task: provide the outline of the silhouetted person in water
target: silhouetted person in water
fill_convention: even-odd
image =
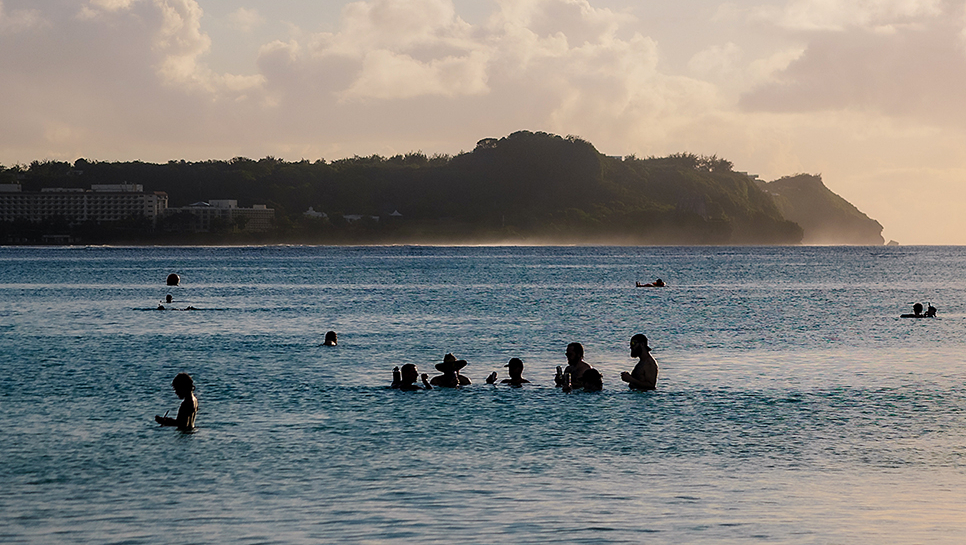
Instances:
[[[444,373],[435,377],[430,381],[431,385],[439,387],[454,388],[471,384],[470,378],[459,374],[459,371],[468,364],[465,360],[457,360],[453,354],[449,353],[444,356],[443,362],[435,365],[436,369]]]
[[[193,429],[198,408],[198,403],[197,399],[193,393],[194,387],[192,378],[186,373],[179,373],[172,382],[173,387],[177,396],[183,400],[177,414],[177,418],[170,418],[166,416],[156,415],[155,419],[161,426],[175,426],[179,429],[185,431]]]
[[[508,369],[508,373],[511,377],[501,381],[502,384],[508,384],[512,386],[520,386],[526,383],[530,383],[530,381],[522,377],[524,366],[523,362],[518,358],[511,358],[506,366]]]
[[[923,306],[921,303],[915,303],[913,306],[913,312],[914,316],[918,317],[922,316]]]
[[[416,364],[404,364],[401,370],[397,366],[393,370],[393,382],[390,388],[406,391],[411,391],[423,389],[432,390],[433,388],[428,381],[428,375],[424,373],[420,376]],[[422,379],[423,388],[416,384],[417,379]]]
[[[659,369],[657,362],[650,354],[647,337],[642,334],[635,334],[630,341],[630,345],[631,357],[638,357],[639,361],[630,374],[627,372],[621,372],[621,379],[629,384],[630,388],[644,391],[656,389],[656,382],[658,377]]]
[[[568,345],[566,351],[566,355],[568,362],[568,366],[561,372],[559,365],[557,369],[557,374],[554,379],[557,387],[563,388],[567,391],[572,388],[577,389],[583,387],[582,380],[583,373],[592,368],[589,364],[583,361],[584,351],[583,346],[577,342],[573,342]]]
[[[597,369],[591,368],[584,372],[582,376],[582,382],[584,391],[590,392],[601,391],[603,386],[602,383],[602,374]]]
[[[171,294],[167,294],[166,297],[165,302],[169,304],[173,301],[173,298]]]
[[[337,346],[337,335],[335,331],[328,331],[325,335],[323,345],[326,346]]]
[[[935,306],[929,305],[925,313],[924,314],[925,317],[935,317],[937,312],[937,310]]]

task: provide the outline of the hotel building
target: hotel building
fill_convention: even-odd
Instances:
[[[145,217],[154,225],[167,207],[168,197],[164,192],[144,192],[142,184],[95,184],[88,190],[77,188],[44,188],[39,192],[23,192],[20,184],[0,184],[0,221],[27,220],[33,222],[61,218],[73,224],[88,222],[112,222],[137,217]]]

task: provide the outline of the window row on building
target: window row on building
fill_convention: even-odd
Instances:
[[[270,230],[274,220],[274,210],[262,205],[256,205],[251,208],[238,208],[236,200],[212,200],[178,208],[168,208],[168,195],[163,192],[144,192],[142,184],[114,184],[92,185],[90,190],[70,188],[46,188],[38,192],[23,192],[20,184],[0,184],[0,221],[27,220],[33,222],[61,219],[73,224],[92,221],[100,223],[136,218],[145,218],[155,225],[163,218],[174,218],[170,223],[177,229],[202,232],[228,227],[232,229],[255,232]]]
[[[2,184],[0,188],[0,221],[26,220],[35,222],[53,219],[63,219],[71,223],[119,221],[133,217],[143,217],[155,222],[167,205],[167,195],[162,192],[145,193],[142,186],[134,184],[100,185],[97,190],[86,191],[73,189],[47,188],[40,192],[22,192],[20,184]]]

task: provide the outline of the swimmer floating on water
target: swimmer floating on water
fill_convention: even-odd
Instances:
[[[913,314],[901,314],[900,317],[903,318],[935,318],[937,313],[937,309],[930,304],[924,313],[922,304],[917,302],[913,306]]]

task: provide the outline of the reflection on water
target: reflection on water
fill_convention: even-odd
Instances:
[[[963,534],[966,385],[962,272],[966,250],[952,248],[291,248],[136,248],[46,249],[0,248],[0,459],[0,541],[59,542],[431,542],[598,543],[681,542],[957,542]],[[461,391],[402,392],[387,390],[392,366],[412,362],[428,373],[447,351],[471,362],[464,372],[478,383]],[[584,342],[587,359],[604,374],[604,392],[564,395],[550,386],[555,366],[564,363],[563,349],[572,339]],[[647,332],[662,370],[657,392],[637,393],[623,389],[618,373],[631,367],[626,340],[637,331]],[[200,404],[197,432],[186,434],[154,426],[153,415],[179,406],[168,384],[182,369],[194,375]],[[514,356],[523,358],[531,384],[517,390],[484,385],[482,378]],[[939,320],[899,320],[897,315],[923,299],[940,308]],[[149,312],[167,294],[198,312]],[[660,276],[672,285],[664,290],[634,289],[634,282]],[[319,346],[328,329],[339,331],[339,347]],[[169,272],[181,274],[182,286],[163,286]]]

